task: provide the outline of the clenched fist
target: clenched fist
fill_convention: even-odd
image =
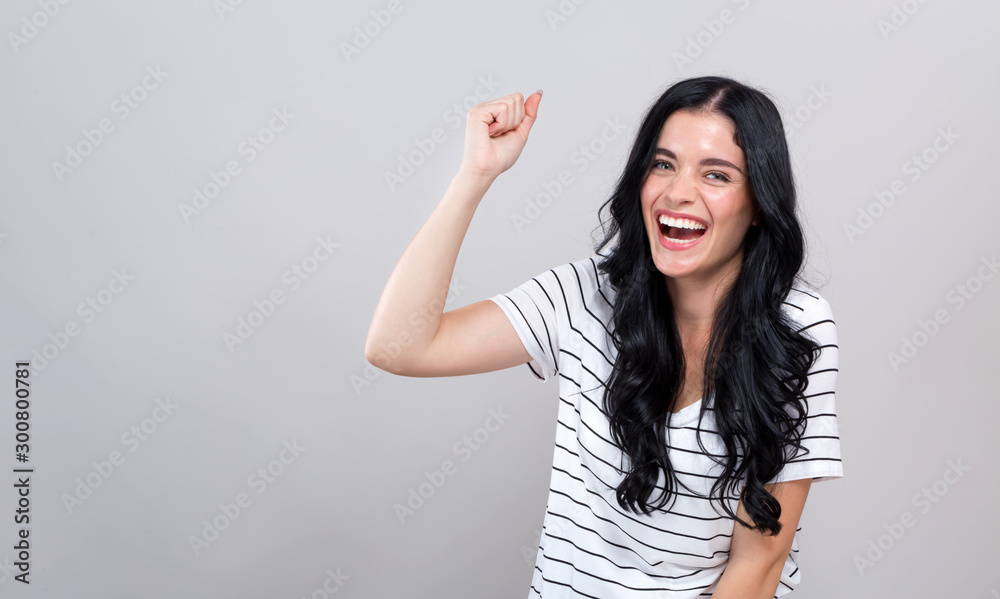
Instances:
[[[543,92],[539,90],[529,96],[526,101],[519,92],[478,104],[469,110],[467,118],[464,153],[460,171],[474,176],[494,179],[512,166],[519,156],[526,142],[530,130],[537,116],[537,111]]]

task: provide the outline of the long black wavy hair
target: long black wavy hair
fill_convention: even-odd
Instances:
[[[653,263],[639,193],[650,171],[663,123],[676,110],[706,111],[725,116],[735,127],[734,141],[745,153],[748,182],[760,224],[750,227],[743,241],[743,255],[739,273],[716,309],[704,363],[703,398],[713,394],[716,429],[727,455],[711,458],[724,468],[711,489],[711,499],[718,499],[726,513],[747,528],[775,535],[781,530],[779,502],[764,486],[801,447],[806,418],[803,396],[808,372],[818,356],[819,344],[799,333],[781,307],[804,264],[804,238],[796,213],[796,193],[783,125],[776,106],[763,92],[726,77],[710,76],[683,80],[672,85],[652,104],[641,124],[625,166],[611,197],[599,209],[610,208],[611,220],[600,223],[606,235],[594,248],[602,258],[597,265],[617,290],[613,308],[613,342],[619,353],[605,388],[604,401],[613,439],[630,462],[616,491],[621,508],[647,514],[666,505],[678,483],[668,457],[665,429],[684,381],[685,358],[665,277]],[[742,481],[746,481],[740,495],[752,524],[738,517],[723,498],[734,496]],[[617,243],[608,254],[600,253],[617,235]],[[658,502],[649,501],[654,489],[662,490]],[[661,468],[665,475],[665,488],[657,486]],[[702,402],[698,429],[709,402]],[[700,434],[697,442],[708,455]]]

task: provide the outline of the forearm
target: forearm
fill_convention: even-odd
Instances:
[[[712,595],[712,599],[773,599],[778,586],[783,562],[768,564],[730,562],[724,571],[719,583]]]
[[[438,205],[408,245],[390,276],[375,309],[366,340],[365,355],[370,362],[385,370],[394,370],[403,366],[410,356],[418,354],[433,340],[439,328],[441,317],[460,248],[479,203],[492,183],[493,178],[476,176],[460,170],[455,176]],[[420,327],[414,325],[414,320],[419,316]]]

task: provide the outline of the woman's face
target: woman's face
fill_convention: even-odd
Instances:
[[[734,127],[728,118],[719,114],[679,110],[670,115],[661,129],[657,147],[647,178],[641,189],[641,205],[654,263],[660,272],[669,277],[711,283],[736,274],[741,264],[743,240],[751,224],[757,224],[743,150],[733,141]]]

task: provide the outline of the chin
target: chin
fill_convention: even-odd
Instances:
[[[679,278],[689,275],[696,267],[689,264],[682,264],[672,256],[664,254],[665,250],[661,247],[657,246],[656,248],[651,248],[652,254],[652,260],[658,272],[666,277]]]
[[[677,279],[684,278],[691,274],[692,268],[672,266],[665,269],[658,266],[658,270],[666,277]]]

